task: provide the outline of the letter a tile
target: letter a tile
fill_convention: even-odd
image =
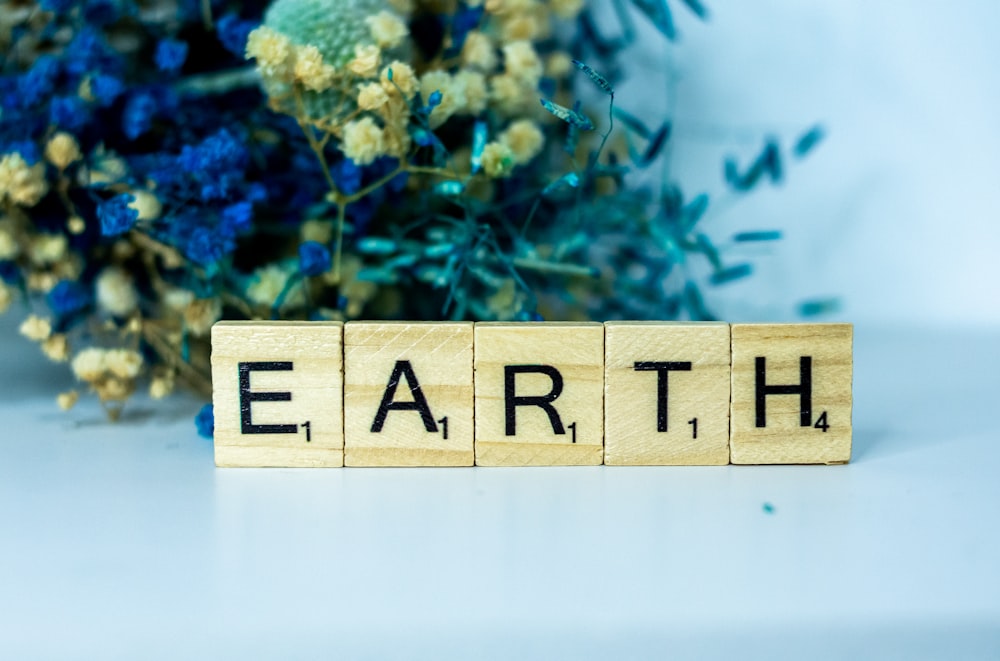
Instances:
[[[604,327],[597,323],[476,323],[475,330],[476,464],[484,466],[599,465],[603,460],[603,417]]]
[[[725,323],[651,322],[623,322],[606,322],[605,438],[605,465],[723,465],[729,463],[730,352],[730,326]]]
[[[852,352],[853,326],[849,324],[735,324],[731,327],[732,350],[731,462],[735,464],[831,464],[848,462],[851,454],[852,430]]]
[[[473,324],[469,322],[440,323],[398,322],[348,322],[345,327],[345,465],[350,466],[472,466],[474,462],[473,435]]]
[[[232,467],[338,467],[343,465],[343,387],[342,324],[338,322],[218,322],[212,328],[212,366],[215,427],[214,436],[216,465]]]

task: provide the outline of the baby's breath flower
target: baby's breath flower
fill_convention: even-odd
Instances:
[[[563,51],[556,51],[547,58],[545,65],[545,74],[553,78],[564,78],[574,69],[571,56],[567,53]]]
[[[407,130],[405,125],[387,125],[383,132],[383,138],[387,155],[399,158],[404,158],[407,154],[411,145],[411,138]]]
[[[56,333],[44,340],[41,344],[42,351],[49,359],[55,362],[67,362],[69,355],[69,346],[67,336],[61,333]]]
[[[222,310],[221,300],[217,298],[208,298],[204,299],[197,299],[191,302],[184,311],[184,318],[186,326],[193,336],[199,337],[208,335],[213,324],[221,318]]]
[[[31,261],[37,265],[49,265],[57,262],[66,256],[68,245],[67,237],[63,234],[59,233],[57,234],[39,234],[33,237],[30,246],[30,253]]]
[[[165,398],[173,391],[175,383],[171,376],[157,376],[151,380],[149,388],[149,394],[152,399],[157,400]]]
[[[119,348],[108,350],[105,355],[105,365],[107,370],[117,377],[124,379],[132,379],[136,377],[141,369],[143,364],[143,358],[137,351]]]
[[[331,87],[336,76],[336,69],[331,65],[324,62],[321,54],[317,47],[312,45],[299,47],[294,68],[294,76],[305,88],[317,92],[325,91]]]
[[[288,37],[266,26],[261,26],[250,32],[247,40],[245,53],[247,59],[256,59],[258,68],[262,73],[268,76],[277,76],[285,70],[292,48]]]
[[[81,154],[78,143],[73,135],[65,132],[56,132],[48,142],[45,149],[45,155],[49,162],[56,166],[59,170],[63,170],[71,164],[81,158]]]
[[[389,49],[398,46],[409,33],[408,27],[398,16],[391,12],[383,10],[372,16],[367,17],[365,21],[369,28],[372,38],[378,46],[384,49]]]
[[[168,308],[176,312],[183,311],[194,299],[194,294],[188,290],[177,288],[170,288],[163,294],[162,301]]]
[[[0,228],[0,260],[10,260],[16,258],[20,251],[20,247],[12,232],[5,228]]]
[[[504,116],[514,116],[523,113],[526,108],[526,98],[531,98],[530,94],[531,88],[512,75],[504,73],[490,78],[490,99],[495,108]]]
[[[455,81],[464,91],[465,104],[461,111],[473,115],[479,115],[486,107],[489,97],[485,76],[481,73],[475,71],[465,70],[461,70],[455,76]]]
[[[106,370],[106,350],[96,347],[89,347],[78,352],[72,361],[71,367],[75,375],[79,380],[87,382],[92,382],[96,381],[102,377]]]
[[[461,54],[463,64],[467,67],[472,67],[488,73],[496,68],[498,59],[495,47],[491,39],[484,33],[477,31],[472,31],[466,37]]]
[[[329,221],[316,219],[312,219],[304,221],[300,227],[300,237],[302,241],[314,241],[318,243],[325,244],[330,242],[333,236],[333,223]]]
[[[132,277],[120,267],[110,266],[102,270],[96,279],[95,284],[96,298],[99,308],[115,316],[124,317],[136,309],[138,302],[138,294],[134,286]]]
[[[118,378],[107,378],[98,383],[94,384],[94,388],[98,395],[100,401],[124,401],[130,396],[133,390],[133,383],[129,380],[125,380]]]
[[[270,264],[256,270],[252,280],[246,291],[246,296],[252,303],[265,306],[273,306],[277,301],[278,297],[284,290],[289,279],[293,274],[288,270],[277,264]],[[285,302],[291,304],[301,303],[304,299],[301,288],[297,286],[287,293]]]
[[[533,87],[537,86],[543,71],[542,64],[530,41],[516,41],[503,46],[505,71],[522,82]]]
[[[78,235],[83,233],[86,229],[86,223],[80,216],[71,216],[67,221],[67,229],[71,234]]]
[[[77,402],[79,398],[79,393],[75,390],[71,390],[59,394],[57,397],[57,403],[60,409],[64,411],[70,410]]]
[[[540,33],[540,25],[538,20],[532,14],[515,14],[503,21],[502,28],[503,41],[532,40]]]
[[[0,158],[0,202],[7,199],[20,206],[31,207],[38,203],[48,191],[48,184],[45,178],[45,164],[40,162],[30,167],[20,153],[10,153]]]
[[[443,123],[455,113],[461,110],[466,104],[465,91],[461,81],[455,79],[448,72],[440,70],[426,72],[421,79],[420,89],[422,98],[426,102],[434,92],[441,92],[441,102],[432,111],[429,118],[430,128],[435,128]]]
[[[418,85],[418,81],[413,69],[409,64],[396,60],[383,69],[380,76],[382,84],[387,93],[391,94],[401,92],[407,100],[412,99],[417,91]],[[389,71],[392,70],[392,81],[389,80]]]
[[[129,193],[134,199],[126,206],[138,212],[137,220],[154,220],[160,217],[162,209],[162,205],[157,196],[150,192],[143,190],[136,190]]]
[[[483,169],[487,176],[494,178],[506,177],[510,174],[514,164],[514,156],[509,146],[499,142],[490,142],[484,148],[482,156],[482,161]]]
[[[357,101],[358,107],[363,110],[375,110],[386,104],[389,98],[384,86],[377,82],[370,82],[360,86]]]
[[[359,45],[355,47],[355,57],[347,65],[348,69],[357,75],[363,78],[370,78],[375,77],[378,71],[381,55],[381,51],[377,46],[371,45]]]
[[[31,340],[40,342],[48,338],[51,333],[51,325],[49,321],[32,314],[25,319],[20,326],[19,331],[22,335]]]
[[[516,165],[524,164],[528,162],[541,152],[544,142],[544,135],[536,123],[530,120],[525,119],[514,122],[500,135],[499,140],[510,148]]]
[[[385,154],[385,145],[382,130],[371,117],[364,117],[360,119],[352,121],[345,125],[343,133],[343,142],[342,147],[345,155],[360,166],[371,164],[376,158]]]

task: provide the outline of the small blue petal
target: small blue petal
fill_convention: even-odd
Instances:
[[[205,404],[199,411],[195,418],[195,424],[198,434],[203,437],[209,439],[213,438],[214,432],[214,409],[212,404]]]

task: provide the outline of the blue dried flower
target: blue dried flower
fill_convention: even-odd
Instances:
[[[155,54],[155,61],[157,68],[161,71],[169,73],[175,73],[179,71],[183,65],[187,57],[188,49],[188,43],[173,39],[163,39],[158,42]]]
[[[235,235],[249,231],[252,226],[253,210],[251,202],[238,202],[224,208],[222,212],[222,224],[225,229]]]
[[[131,96],[126,104],[122,117],[122,130],[128,138],[134,140],[146,133],[151,128],[153,117],[157,109],[156,101],[152,94],[144,91]]]
[[[319,243],[314,241],[306,241],[299,246],[299,253],[300,271],[303,275],[310,276],[316,276],[328,271],[331,265],[331,256],[330,252],[326,247]]]
[[[77,96],[61,96],[52,98],[49,108],[49,121],[54,125],[66,130],[75,131],[86,125],[90,119],[90,112],[85,102]]]
[[[36,59],[30,70],[20,77],[18,84],[18,90],[22,107],[29,107],[39,103],[54,92],[56,78],[59,71],[59,63],[53,56],[43,55]]]
[[[184,253],[194,262],[204,266],[215,263],[234,249],[235,245],[233,239],[222,232],[213,232],[210,228],[202,226],[193,229],[183,248]]]
[[[124,93],[125,87],[121,80],[114,76],[103,74],[97,74],[91,79],[90,83],[92,96],[99,107],[107,107],[113,104],[122,93]]]
[[[77,281],[61,280],[47,293],[47,302],[51,310],[58,316],[68,315],[86,308],[90,302],[89,292]]]
[[[242,60],[244,56],[247,39],[249,34],[257,25],[255,21],[241,20],[236,14],[230,13],[221,17],[216,23],[217,36],[224,47]]]
[[[129,205],[136,200],[131,194],[121,194],[100,203],[97,208],[97,215],[101,225],[101,234],[105,236],[116,236],[126,232],[134,226],[138,218],[138,211]]]
[[[205,438],[211,439],[214,434],[214,409],[212,404],[205,404],[199,411],[195,418],[195,424],[198,434]]]

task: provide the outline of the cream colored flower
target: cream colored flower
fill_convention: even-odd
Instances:
[[[45,149],[45,155],[48,161],[58,168],[59,170],[63,170],[71,164],[81,158],[81,154],[78,143],[73,135],[65,132],[58,132],[49,139]]]
[[[36,265],[51,265],[65,258],[67,253],[68,243],[67,237],[63,234],[60,233],[56,234],[38,234],[31,240],[30,251],[31,261]]]
[[[407,25],[394,13],[384,10],[372,16],[367,17],[365,21],[368,26],[372,38],[380,48],[389,49],[398,46],[409,33]]]
[[[138,307],[138,294],[134,286],[132,277],[120,267],[110,266],[103,269],[97,277],[95,282],[96,298],[99,308],[113,315],[120,317],[126,317]]]
[[[149,394],[152,399],[157,400],[165,398],[173,392],[175,385],[174,378],[170,375],[162,375],[153,378],[150,383],[149,390]]]
[[[135,199],[127,206],[137,211],[139,220],[153,220],[160,217],[162,210],[162,205],[157,196],[150,192],[143,190],[134,190],[129,192]]]
[[[300,237],[303,242],[312,241],[323,244],[329,243],[333,237],[333,229],[334,225],[331,221],[318,219],[309,219],[302,223],[300,227]]]
[[[462,62],[467,67],[472,67],[487,73],[493,72],[497,65],[498,59],[496,49],[491,39],[484,33],[477,31],[471,31],[466,37],[461,53]]]
[[[68,340],[65,334],[57,333],[49,337],[41,343],[41,347],[44,354],[51,360],[55,362],[67,362],[69,355],[69,347]]]
[[[47,320],[32,314],[25,319],[20,326],[19,331],[22,335],[31,340],[40,342],[49,337],[51,333],[51,323]]]
[[[75,390],[71,390],[66,392],[60,393],[57,397],[57,403],[60,409],[65,411],[71,409],[77,402],[79,398],[79,393]]]
[[[358,107],[362,110],[376,110],[388,102],[389,97],[384,87],[378,82],[370,82],[360,86],[357,101]]]
[[[105,355],[105,365],[107,370],[117,377],[124,379],[133,379],[138,375],[143,365],[143,358],[137,351],[119,348],[108,350]]]
[[[0,203],[6,198],[19,206],[31,207],[38,203],[48,191],[48,183],[45,178],[45,164],[40,162],[30,167],[19,153],[10,153],[0,158]]]
[[[273,306],[284,289],[292,273],[276,264],[271,264],[256,270],[253,279],[247,289],[246,296],[253,303],[266,306]],[[296,286],[286,294],[285,302],[289,304],[297,304],[303,300],[301,286]]]
[[[431,96],[436,91],[441,93],[441,102],[432,111],[429,117],[429,123],[432,129],[441,125],[454,114],[466,106],[465,90],[461,80],[455,78],[445,71],[440,70],[428,71],[422,76],[420,89],[422,98],[426,104]]]
[[[86,229],[86,223],[80,216],[72,216],[67,221],[67,229],[71,234],[76,235],[82,234]]]
[[[524,119],[512,123],[499,137],[499,141],[509,147],[513,156],[515,164],[520,165],[528,162],[541,152],[544,142],[544,135],[536,123],[530,120]]]
[[[184,312],[185,324],[193,336],[200,337],[208,335],[213,324],[221,318],[222,310],[221,300],[217,298],[207,298],[205,299],[197,299],[188,305]]]
[[[413,98],[417,91],[419,83],[413,69],[409,64],[396,60],[383,69],[380,76],[382,84],[388,94],[392,94],[401,91],[404,97],[408,100]],[[392,70],[392,79],[390,82],[388,73]]]
[[[370,78],[375,77],[380,63],[381,55],[381,51],[377,46],[371,45],[359,45],[355,47],[355,58],[349,62],[347,66],[350,71],[363,78]]]
[[[491,178],[507,177],[511,172],[515,163],[513,154],[509,146],[498,142],[490,142],[484,148],[482,156],[483,171]]]
[[[466,104],[460,111],[476,116],[485,110],[489,97],[485,76],[479,72],[467,70],[462,70],[457,73],[454,78],[457,85],[461,87]]]
[[[543,72],[543,66],[531,43],[527,41],[516,41],[503,46],[505,71],[523,83],[533,87],[537,86]]]
[[[545,65],[545,71],[547,75],[553,78],[564,78],[572,72],[573,68],[572,59],[570,55],[563,51],[555,51],[547,59]]]
[[[385,145],[382,130],[371,117],[363,117],[358,120],[351,121],[344,127],[342,148],[345,155],[360,166],[371,164],[376,158],[385,154]]]
[[[316,46],[308,45],[298,49],[294,70],[295,78],[307,89],[318,92],[325,91],[331,87],[336,77],[336,69],[323,61],[322,55]]]
[[[256,59],[258,68],[264,75],[275,76],[285,72],[292,50],[292,46],[288,37],[266,26],[260,26],[249,33],[245,51],[246,59]]]
[[[89,347],[78,352],[72,361],[71,366],[74,373],[79,380],[87,382],[92,382],[101,378],[104,374],[106,370],[106,353],[104,349],[96,347]]]
[[[0,260],[7,260],[14,259],[20,253],[20,248],[12,232],[5,228],[0,228]]]

